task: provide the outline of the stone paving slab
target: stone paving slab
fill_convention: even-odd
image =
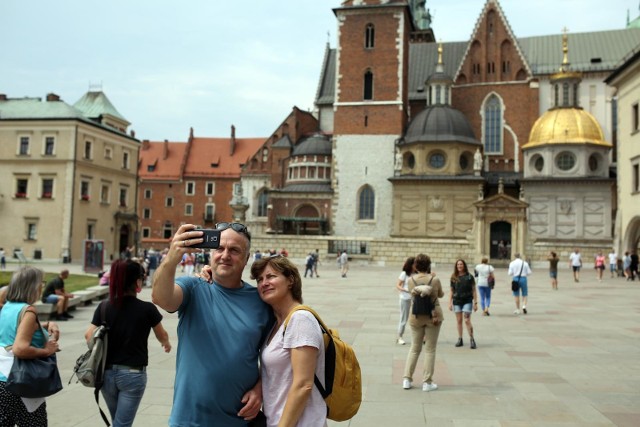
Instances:
[[[329,422],[329,426],[424,426],[481,427],[640,426],[640,304],[640,281],[628,282],[619,277],[598,282],[593,271],[584,269],[580,283],[572,283],[569,270],[560,270],[558,291],[551,290],[546,269],[536,269],[529,282],[529,315],[515,316],[506,270],[498,270],[490,318],[477,313],[472,316],[478,349],[470,350],[466,334],[464,348],[453,347],[457,337],[454,315],[447,310],[438,345],[434,381],[440,386],[436,392],[423,393],[418,383],[410,390],[401,389],[402,374],[409,347],[394,344],[398,313],[398,298],[394,288],[401,267],[372,267],[352,265],[347,278],[342,278],[335,267],[324,265],[320,272],[322,278],[304,279],[303,292],[306,303],[316,308],[328,325],[337,327],[345,340],[354,344],[363,373],[363,403],[357,416],[345,423]],[[67,385],[75,360],[85,348],[83,334],[95,309],[95,305],[78,307],[73,320],[61,323],[59,363],[65,389],[47,400],[50,426],[102,426],[91,389],[75,383]],[[171,407],[175,359],[177,315],[164,313],[163,324],[170,334],[174,348],[170,354],[164,353],[152,334],[149,340],[150,360],[148,385],[134,426],[166,426]],[[451,268],[439,266],[438,274],[446,284]],[[415,377],[420,379],[423,360],[418,361]],[[151,297],[147,287],[140,295],[145,300]],[[54,272],[62,266],[40,266]],[[406,331],[405,340],[410,341],[410,331]],[[442,301],[447,305],[448,293]]]

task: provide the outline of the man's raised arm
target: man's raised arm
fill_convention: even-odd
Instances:
[[[169,312],[175,312],[181,304],[183,299],[183,295],[182,288],[175,283],[175,276],[177,265],[181,260],[184,253],[190,253],[199,250],[189,247],[193,244],[202,242],[202,231],[194,231],[195,226],[190,224],[183,224],[178,230],[171,241],[168,253],[154,274],[152,292],[152,302]]]

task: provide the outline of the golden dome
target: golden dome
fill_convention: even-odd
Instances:
[[[533,126],[529,136],[529,141],[521,148],[526,149],[549,144],[567,144],[596,145],[606,147],[613,147],[610,143],[604,140],[604,136],[601,128],[598,122],[590,113],[578,108],[556,108],[558,109],[549,110],[538,119]]]

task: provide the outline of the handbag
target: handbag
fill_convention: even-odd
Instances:
[[[489,289],[494,289],[495,285],[495,277],[492,272],[490,274],[487,279],[488,285],[491,288]]]
[[[517,277],[517,281],[515,277],[514,278],[511,283],[511,287],[513,292],[518,292],[520,288],[520,280],[521,274],[523,270],[524,265],[524,261],[522,261],[521,269]]]
[[[17,396],[28,398],[43,398],[55,394],[63,388],[57,364],[55,353],[45,358],[27,359],[22,359],[14,356],[13,364],[6,381],[6,389]],[[20,313],[18,320],[18,326],[22,318],[27,306]],[[38,319],[36,315],[36,321],[38,325],[39,329],[43,329]],[[12,346],[6,346],[7,351],[11,350]]]
[[[50,396],[58,392],[63,388],[58,368],[55,353],[45,358],[27,359],[18,358],[14,356],[14,361],[6,383],[6,389],[12,393],[21,397],[30,398],[42,398]]]

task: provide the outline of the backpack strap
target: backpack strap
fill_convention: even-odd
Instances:
[[[105,355],[102,359],[100,373],[100,378],[98,384],[94,389],[94,395],[96,403],[99,409],[100,414],[107,427],[111,427],[109,421],[106,415],[100,406],[99,401],[99,392],[102,387],[104,380],[103,378],[106,365],[106,349],[105,351]],[[106,319],[106,314],[107,302],[103,300],[100,304],[100,317],[101,325],[105,326],[108,331],[108,325]],[[105,331],[104,337],[103,335],[104,346],[107,347],[108,341],[108,335]]]
[[[314,383],[322,396],[325,399],[332,393],[335,374],[336,352],[334,340],[328,328],[317,313],[310,307],[303,305],[299,305],[290,312],[283,323],[283,337],[286,330],[287,324],[294,313],[299,310],[304,310],[310,312],[316,319],[323,333],[328,339],[325,345],[325,387],[323,387],[318,377],[314,373]]]

